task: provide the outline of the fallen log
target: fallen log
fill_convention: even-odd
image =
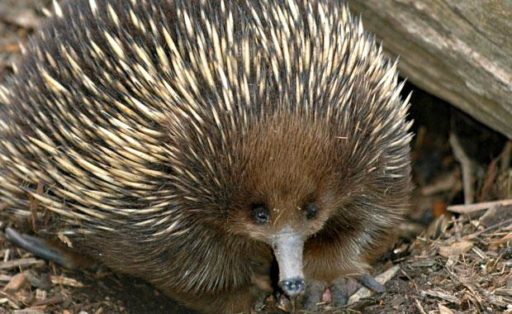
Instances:
[[[478,0],[347,0],[353,12],[361,15],[366,29],[374,34],[383,42],[384,50],[394,56],[400,56],[400,70],[405,77],[417,86],[463,110],[481,122],[512,139],[512,1]]]

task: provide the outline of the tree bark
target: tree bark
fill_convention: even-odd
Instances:
[[[366,29],[376,35],[383,43],[384,50],[391,55],[400,57],[399,67],[402,75],[419,87],[443,99],[461,109],[488,126],[512,139],[512,0],[347,0],[353,12],[361,15]]]

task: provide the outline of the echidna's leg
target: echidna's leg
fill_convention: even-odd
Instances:
[[[77,268],[81,264],[74,254],[51,243],[46,240],[20,233],[13,229],[8,227],[5,231],[6,239],[15,245],[43,259],[51,261],[68,268]]]
[[[322,302],[322,298],[326,285],[321,282],[317,281],[311,281],[307,283],[304,297],[303,302],[304,309],[314,311],[318,309],[318,305]]]

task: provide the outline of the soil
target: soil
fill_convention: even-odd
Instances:
[[[414,120],[415,139],[413,144],[414,178],[417,187],[414,194],[411,212],[407,220],[400,226],[401,236],[394,249],[380,259],[375,266],[374,276],[389,275],[385,280],[386,292],[362,298],[341,310],[333,311],[326,305],[323,312],[373,313],[512,313],[512,189],[512,143],[444,102],[408,84],[405,93],[413,91],[411,115]],[[3,230],[10,224],[9,220],[0,222],[0,313],[34,314],[41,313],[96,313],[191,313],[160,293],[145,282],[112,272],[102,267],[87,271],[72,271],[34,257],[6,241]],[[13,72],[13,65],[20,55],[20,46],[44,21],[43,8],[48,7],[51,1],[33,0],[1,0],[0,5],[0,84]],[[290,304],[283,299],[278,302],[269,299],[268,312],[282,312],[290,309]],[[451,206],[463,203],[468,197],[475,205]]]

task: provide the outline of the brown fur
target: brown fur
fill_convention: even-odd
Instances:
[[[287,225],[305,238],[304,265],[305,279],[330,283],[341,277],[359,274],[367,270],[372,253],[384,248],[407,205],[410,183],[408,123],[406,119],[407,101],[400,100],[396,69],[381,53],[377,45],[350,16],[341,1],[298,1],[254,2],[250,1],[198,2],[145,0],[134,4],[127,0],[94,1],[97,11],[85,0],[64,4],[43,30],[31,41],[17,71],[0,93],[0,175],[4,181],[0,189],[1,201],[8,205],[5,212],[25,219],[30,216],[29,195],[39,200],[43,212],[50,213],[51,224],[40,227],[39,234],[45,236],[66,233],[75,248],[116,270],[144,278],[185,305],[206,312],[246,312],[267,288],[273,256],[270,239]],[[256,224],[250,214],[254,204],[265,204],[270,211],[270,221],[267,225]],[[304,209],[307,203],[315,203],[319,212],[314,219],[306,219]],[[45,182],[44,194],[34,193],[39,182]]]

